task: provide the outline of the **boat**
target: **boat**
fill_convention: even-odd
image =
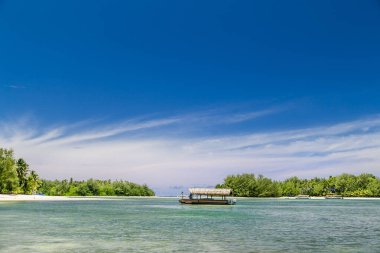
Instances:
[[[310,199],[312,198],[308,195],[298,195],[294,198],[297,199]]]
[[[328,194],[330,195],[326,195],[325,198],[326,199],[343,199],[343,196],[341,195],[336,195]]]
[[[202,188],[188,188],[190,193],[187,199],[182,193],[180,200],[178,201],[182,204],[196,204],[217,205],[232,205],[236,204],[236,200],[227,198],[228,196],[232,196],[232,190],[230,189],[222,189]]]

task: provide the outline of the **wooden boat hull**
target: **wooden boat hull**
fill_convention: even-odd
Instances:
[[[201,199],[179,199],[179,202],[182,204],[196,204],[213,205],[226,205],[233,204],[230,201],[226,200],[219,200]]]

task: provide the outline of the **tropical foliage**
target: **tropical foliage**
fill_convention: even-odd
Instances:
[[[16,160],[13,155],[13,152],[14,151],[0,148],[0,193],[20,193],[31,194],[36,193],[38,189],[41,184],[41,181],[35,171],[29,169],[28,164],[22,159]]]
[[[153,196],[155,193],[146,185],[140,185],[126,181],[98,180],[90,179],[86,181],[74,181],[73,179],[60,181],[58,180],[41,180],[36,172],[30,169],[28,164],[22,159],[18,159],[14,158],[13,150],[4,149],[0,148],[0,193],[17,194],[34,194],[38,193],[47,195],[66,196]]]
[[[154,196],[155,193],[146,185],[140,185],[126,181],[97,180],[91,179],[84,181],[75,181],[72,179],[68,180],[61,180],[63,181],[56,180],[52,181],[46,180],[42,180],[42,185],[39,190],[42,193],[46,195],[61,196]]]
[[[303,194],[313,196],[324,196],[328,194],[336,194],[348,197],[380,197],[380,178],[377,177],[371,174],[361,174],[357,176],[350,174],[343,174],[336,176],[331,176],[328,178],[323,178],[301,179],[297,177],[291,177],[283,181],[276,181],[265,177],[261,175],[257,176],[253,174],[242,174],[238,175],[232,175],[228,176],[224,179],[224,183],[216,186],[218,188],[231,188],[233,191],[235,196],[250,197],[269,197],[292,196]]]

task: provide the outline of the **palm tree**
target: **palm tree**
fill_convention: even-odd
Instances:
[[[28,191],[27,190],[27,176],[29,169],[29,165],[22,159],[18,159],[17,164],[17,177],[18,175],[20,189],[24,192]]]
[[[37,190],[41,184],[41,180],[39,179],[38,174],[34,171],[32,170],[29,175],[28,178],[27,183],[28,193],[34,194],[38,191]]]

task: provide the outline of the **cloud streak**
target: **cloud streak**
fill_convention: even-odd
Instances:
[[[5,88],[16,89],[24,89],[27,87],[23,85],[4,85]]]
[[[220,182],[227,174],[248,172],[259,173],[279,179],[295,175],[303,177],[324,176],[345,172],[355,173],[368,172],[380,175],[380,116],[327,126],[283,131],[265,132],[254,132],[242,134],[205,135],[170,135],[173,128],[186,132],[186,128],[203,127],[208,124],[236,124],[241,121],[254,119],[260,116],[269,115],[272,111],[261,113],[251,112],[248,116],[234,115],[227,115],[223,121],[221,116],[210,115],[202,117],[201,124],[194,124],[196,117],[188,115],[154,119],[134,119],[108,125],[83,122],[79,124],[58,126],[43,130],[37,127],[28,127],[27,121],[21,121],[17,124],[5,123],[0,124],[0,146],[14,148],[17,155],[26,158],[42,176],[50,179],[74,177],[81,180],[90,177],[109,179],[125,179],[142,183],[147,183],[157,189],[168,189],[175,185],[213,185]],[[216,123],[214,118],[222,119]]]

